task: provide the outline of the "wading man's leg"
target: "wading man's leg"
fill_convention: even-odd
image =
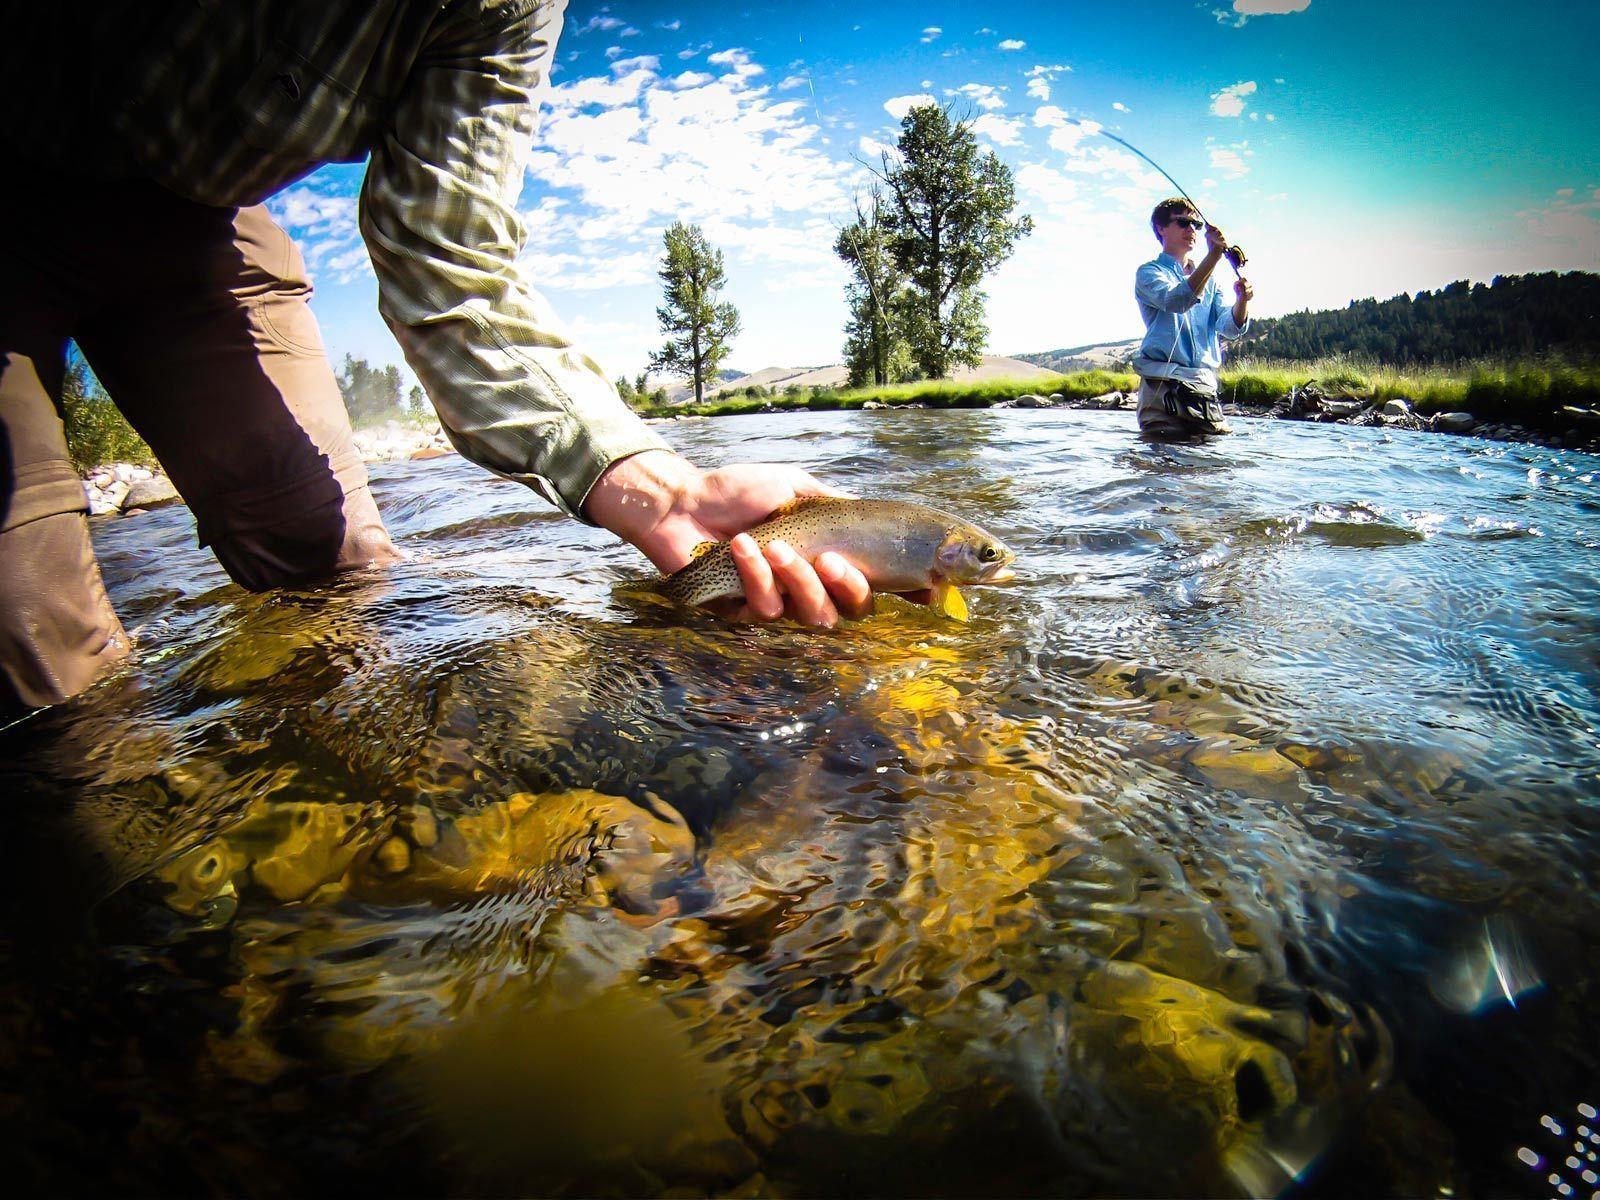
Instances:
[[[364,465],[354,447],[350,423],[307,299],[311,291],[299,251],[261,206],[239,210],[193,205],[150,185],[130,185],[121,200],[127,242],[117,248],[124,293],[84,322],[77,339],[101,381],[157,455],[196,517],[201,544],[210,546],[233,580],[252,590],[313,581],[334,572],[399,559],[369,493]]]
[[[85,688],[128,653],[126,637],[109,604],[90,550],[82,486],[68,459],[58,403],[68,336],[75,337],[108,390],[152,447],[195,514],[201,536],[237,583],[259,590],[399,558],[378,516],[337,387],[306,300],[310,290],[298,251],[262,209],[217,209],[187,203],[151,185],[95,183],[73,188],[9,189],[0,198],[0,694],[0,707],[55,703]]]

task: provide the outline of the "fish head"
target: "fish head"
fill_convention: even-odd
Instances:
[[[996,583],[1003,582],[1014,577],[1010,567],[1016,556],[1000,539],[975,526],[961,523],[950,529],[936,551],[935,570],[939,576],[955,584]]]

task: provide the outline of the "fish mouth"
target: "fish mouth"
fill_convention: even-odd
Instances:
[[[1002,566],[984,575],[983,582],[988,583],[1003,583],[1015,579],[1015,572],[1008,566]]]

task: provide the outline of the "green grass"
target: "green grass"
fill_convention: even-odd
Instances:
[[[1223,400],[1254,407],[1270,407],[1295,388],[1314,382],[1326,392],[1380,403],[1399,398],[1425,414],[1462,409],[1484,420],[1507,421],[1543,429],[1562,422],[1557,412],[1564,405],[1592,406],[1600,401],[1600,364],[1574,364],[1553,360],[1472,363],[1450,368],[1400,368],[1339,358],[1303,363],[1259,363],[1243,360],[1226,367],[1220,376]],[[976,381],[917,381],[879,388],[819,389],[792,394],[749,395],[742,393],[695,404],[651,406],[640,410],[646,416],[700,415],[714,416],[776,411],[820,411],[858,409],[870,401],[892,407],[915,404],[935,408],[983,408],[1030,393],[1085,399],[1115,390],[1130,391],[1138,387],[1138,378],[1131,372],[1097,370],[1049,377]]]
[[[838,390],[818,389],[792,394],[777,393],[765,396],[734,395],[697,404],[651,406],[640,410],[645,416],[697,415],[713,416],[768,411],[812,410],[817,411],[858,409],[870,401],[895,408],[915,404],[935,408],[984,408],[1030,393],[1048,395],[1056,391],[1071,399],[1085,399],[1115,390],[1137,388],[1137,377],[1130,372],[1090,371],[1061,376],[973,381],[916,381],[882,387]]]
[[[1295,387],[1314,382],[1328,393],[1379,402],[1403,398],[1424,415],[1460,409],[1484,420],[1505,421],[1540,428],[1562,423],[1558,410],[1564,406],[1591,406],[1600,400],[1600,363],[1577,364],[1554,360],[1465,363],[1455,367],[1405,368],[1338,358],[1298,364],[1236,362],[1221,373],[1223,398],[1245,404],[1271,404]]]

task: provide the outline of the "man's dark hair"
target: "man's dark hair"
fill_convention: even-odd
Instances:
[[[1183,215],[1190,215],[1199,220],[1199,212],[1189,200],[1181,197],[1173,197],[1161,201],[1153,210],[1150,218],[1153,231],[1157,240],[1162,241],[1162,228],[1176,217]]]

